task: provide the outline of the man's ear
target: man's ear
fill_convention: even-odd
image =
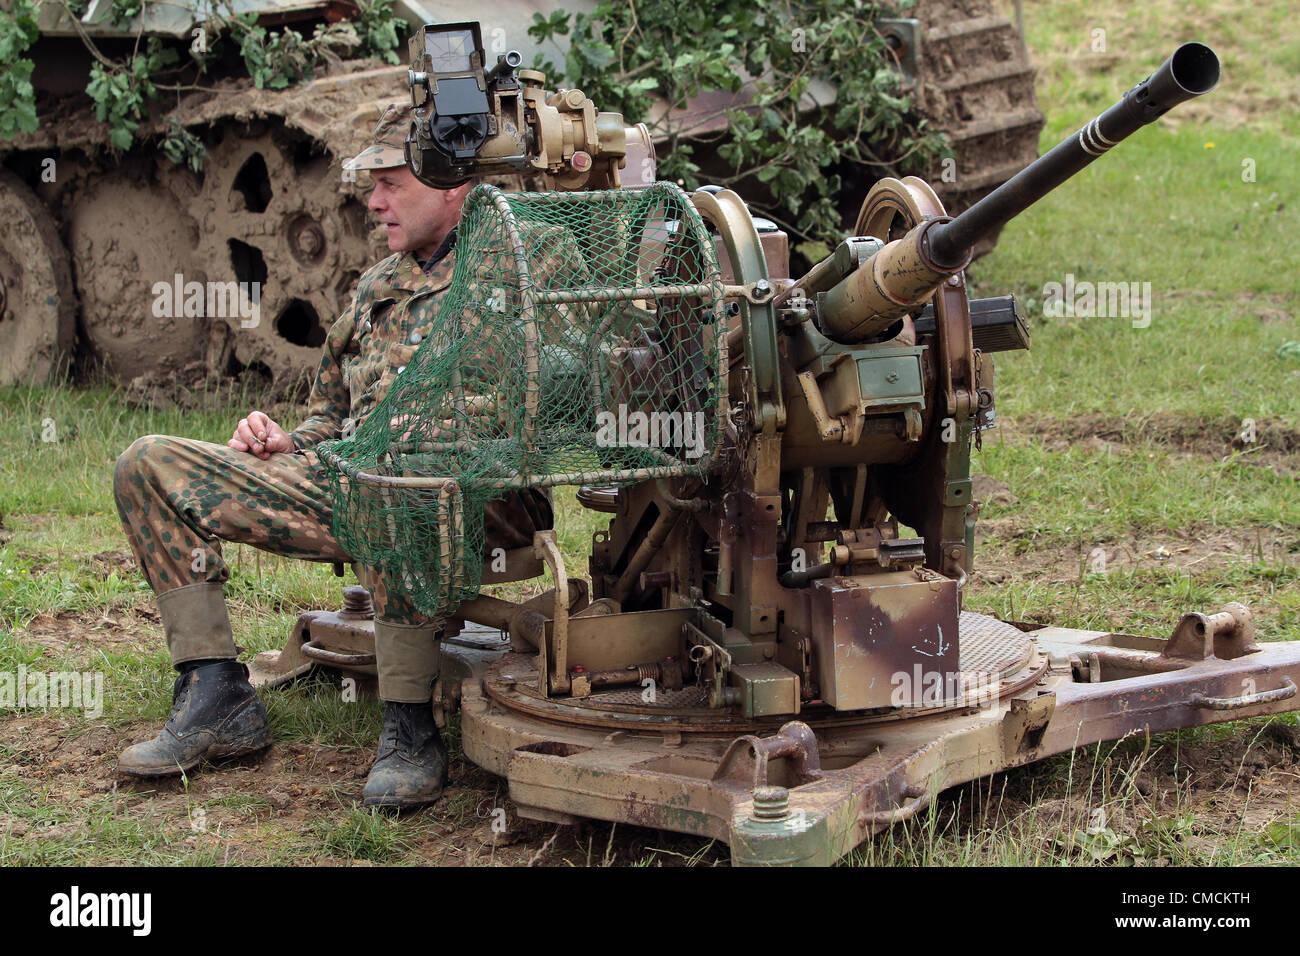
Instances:
[[[470,180],[448,191],[448,203],[458,209],[462,206],[468,193],[478,184],[472,180]]]

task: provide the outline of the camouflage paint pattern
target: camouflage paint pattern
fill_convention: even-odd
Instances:
[[[308,416],[290,435],[297,451],[277,454],[266,461],[224,445],[167,436],[147,436],[136,441],[118,459],[114,475],[115,499],[131,549],[155,593],[203,582],[223,583],[230,577],[219,543],[230,540],[284,556],[328,562],[351,560],[331,534],[332,500],[313,445],[349,432],[377,404],[431,329],[441,297],[451,278],[455,253],[447,254],[426,274],[411,254],[402,252],[380,262],[361,277],[353,302],[331,328],[309,401]],[[530,545],[533,531],[551,526],[552,514],[548,497],[530,490],[490,505],[485,516],[488,547],[516,548]],[[387,589],[377,570],[358,566],[358,577],[373,593],[377,619],[414,625],[425,620],[401,593]]]

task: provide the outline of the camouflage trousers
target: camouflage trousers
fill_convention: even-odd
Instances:
[[[148,436],[135,441],[117,460],[114,475],[115,500],[132,552],[163,607],[169,593],[196,585],[221,585],[230,577],[221,549],[221,541],[247,544],[278,555],[322,562],[351,561],[331,533],[332,500],[326,475],[314,450],[275,454],[267,460],[217,444],[167,436]],[[490,504],[484,517],[487,549],[530,546],[535,531],[551,527],[553,515],[548,497],[530,490]],[[405,629],[430,624],[401,592],[387,588],[383,575],[371,568],[357,567],[359,579],[372,592],[377,621]],[[217,655],[210,649],[222,645],[223,635],[210,635],[193,647],[177,647],[188,637],[171,633],[165,612],[164,623],[174,663],[202,656],[231,656],[234,638],[225,637],[231,650]],[[380,661],[382,691],[384,662]]]

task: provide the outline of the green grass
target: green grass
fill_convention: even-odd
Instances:
[[[1068,575],[1083,566],[1079,579],[1065,582],[1024,576],[994,586],[975,581],[968,599],[968,608],[1009,620],[1040,622],[1092,630],[1111,630],[1167,637],[1182,610],[1217,610],[1228,600],[1237,600],[1254,609],[1262,640],[1300,640],[1300,569],[1293,560],[1286,564],[1244,563],[1213,571],[1191,574],[1175,569],[1145,569],[1098,574],[1085,571],[1089,548],[1080,547],[1077,561],[1062,568]]]
[[[1247,763],[1252,748],[1277,724],[1295,726],[1294,714],[1224,726],[1205,727],[1087,747],[1049,759],[1010,774],[997,774],[945,792],[913,821],[876,835],[843,861],[850,865],[930,866],[1051,866],[1055,865],[1178,866],[1296,865],[1300,858],[1300,807],[1288,807],[1269,825],[1255,830],[1244,823],[1246,813],[1256,801]],[[1191,781],[1196,772],[1183,759],[1188,748],[1211,748],[1238,736],[1248,742],[1227,791],[1244,790],[1239,815],[1211,816],[1196,812]]]
[[[1178,532],[1203,527],[1300,529],[1300,500],[1295,493],[1295,478],[1283,477],[1270,467],[1253,464],[1249,455],[1231,454],[1218,461],[1207,458],[1186,458],[1165,448],[1147,445],[1103,451],[1078,446],[1052,452],[1036,439],[1005,435],[985,441],[984,450],[975,455],[974,467],[1009,484],[1020,501],[1014,506],[989,505],[980,512],[983,518],[1019,515],[1040,546],[1083,538],[1096,544],[1145,532]]]
[[[332,855],[349,860],[365,860],[376,863],[391,863],[400,859],[411,846],[407,830],[399,819],[375,809],[366,810],[352,808],[345,811],[340,819],[318,821],[314,828],[322,846]]]
[[[1300,52],[1293,5],[1275,0],[1249,4],[1162,0],[1137,5],[1061,0],[1048,6],[1026,5],[1027,38],[1038,74],[1039,107],[1049,119],[1039,141],[1045,151],[1110,104],[1163,60],[1181,40],[1200,39],[1214,46],[1224,65],[1219,88],[1133,135],[1007,226],[995,252],[972,268],[979,294],[1016,293],[1033,326],[1033,352],[1004,357],[999,364],[999,410],[1010,416],[1047,411],[1059,417],[1102,412],[1118,420],[1140,419],[1157,410],[1198,418],[1279,418],[1294,428],[1300,420],[1300,360],[1278,356],[1278,346],[1300,339],[1300,274],[1291,267],[1300,219],[1300,184],[1293,175],[1300,98],[1293,79]],[[1135,328],[1125,318],[1041,318],[1045,284],[1064,281],[1067,273],[1087,282],[1151,282],[1153,318],[1148,328]],[[1107,30],[1105,55],[1091,52],[1092,30]],[[1243,182],[1243,160],[1254,160],[1254,182]]]
[[[1048,148],[1104,108],[1186,38],[1208,39],[1225,61],[1222,88],[1141,131],[1006,228],[996,251],[971,269],[978,295],[1016,292],[1033,328],[1033,351],[998,356],[998,430],[989,434],[973,468],[1008,484],[1017,501],[983,508],[991,533],[977,548],[978,569],[1009,568],[1000,579],[972,578],[968,606],[1007,618],[1165,635],[1184,610],[1212,610],[1234,598],[1253,606],[1263,638],[1300,640],[1300,460],[1300,361],[1278,348],[1300,338],[1300,275],[1291,265],[1300,224],[1300,186],[1293,175],[1299,105],[1300,46],[1291,5],[1156,1],[1138,6],[1063,0],[1026,9]],[[97,722],[73,712],[32,710],[6,718],[72,738],[106,725],[157,724],[168,711],[172,678],[147,586],[112,555],[126,550],[110,491],[115,457],[142,434],[178,434],[222,443],[253,404],[248,396],[199,395],[195,412],[132,409],[114,389],[97,384],[0,390],[0,669],[93,670],[105,675],[105,716]],[[1243,771],[1226,772],[1227,791],[1208,797],[1191,783],[1190,758],[1236,747],[1243,763],[1267,733],[1271,721],[1257,720],[1090,747],[945,792],[927,813],[866,843],[849,862],[907,865],[1300,863],[1300,812],[1286,805],[1262,824],[1245,824],[1258,784]],[[0,743],[0,864],[418,863],[453,830],[468,831],[506,799],[499,781],[466,786],[433,811],[402,819],[358,810],[338,783],[301,823],[285,823],[263,791],[95,793],[34,779],[48,757],[39,741],[14,735]],[[341,584],[327,565],[307,565],[228,545],[230,605],[240,644],[250,653],[281,647],[301,610],[338,606]],[[380,726],[378,706],[346,703],[336,684],[323,677],[264,694],[277,740],[362,754],[374,746]],[[703,841],[651,839],[599,826],[557,844],[554,857],[575,865],[715,862],[726,852]],[[1075,280],[1151,283],[1153,321],[1144,329],[1123,318],[1044,318],[1044,285]],[[1091,549],[1192,545],[1226,536],[1260,546],[1181,568],[1138,554],[1130,565],[1101,575],[1087,568]],[[584,574],[590,536],[606,519],[576,506],[571,488],[557,493],[558,537],[570,569]],[[112,627],[101,619],[126,620],[145,640],[140,646],[97,640]],[[1234,453],[1228,443],[1247,417],[1259,423],[1261,446]],[[60,614],[91,639],[60,644]],[[1093,28],[1108,31],[1105,55],[1088,46]],[[510,598],[548,585],[536,582],[498,589]],[[45,419],[53,419],[58,442],[41,441]],[[1255,182],[1242,182],[1242,160],[1254,160]],[[207,833],[190,825],[197,809],[205,814]],[[1156,796],[1141,792],[1144,775],[1156,780]],[[1231,813],[1205,813],[1220,797]],[[447,741],[460,754],[455,720]],[[234,851],[219,835],[239,834]],[[495,863],[494,849],[474,858]]]
[[[1234,135],[1210,130],[1148,128],[1109,153],[1006,227],[996,251],[973,267],[979,294],[1016,293],[1031,324],[1033,351],[1004,357],[999,364],[1000,411],[1012,416],[1049,409],[1056,417],[1100,412],[1119,420],[1146,417],[1156,410],[1203,418],[1280,418],[1294,428],[1300,420],[1300,361],[1278,355],[1280,345],[1300,338],[1300,274],[1282,264],[1293,258],[1294,236],[1300,225],[1300,185],[1289,173],[1296,146],[1279,132]],[[1078,281],[1151,283],[1150,326],[1139,329],[1125,317],[1042,317],[1047,283],[1065,283],[1069,273]],[[1240,157],[1257,158],[1258,182],[1240,183]]]
[[[337,747],[373,748],[378,739],[382,722],[380,708],[370,702],[345,699],[341,685],[333,679],[322,676],[318,678],[299,682],[267,696],[268,713],[275,738],[319,743]],[[283,634],[278,644],[283,647]]]
[[[107,795],[72,806],[47,791],[31,787],[31,782],[0,774],[0,811],[8,820],[8,826],[0,830],[0,865],[64,866],[83,865],[88,861],[106,862],[128,862],[138,865],[210,865],[221,861],[218,848],[196,846],[185,840],[193,831],[187,826],[167,826],[153,814],[125,815],[115,798]],[[12,836],[13,822],[20,822],[28,828],[24,839]]]
[[[1058,123],[1074,128],[1113,102],[1125,90],[1159,66],[1179,43],[1195,40],[1209,44],[1221,58],[1222,74],[1219,87],[1205,98],[1191,116],[1203,123],[1208,116],[1225,115],[1243,125],[1276,129],[1288,114],[1300,113],[1300,95],[1293,80],[1300,65],[1300,37],[1294,29],[1295,6],[1283,0],[1149,0],[1137,5],[1115,0],[1054,0],[1049,4],[1024,3],[1027,40],[1038,75],[1036,86],[1041,108]],[[1094,51],[1097,29],[1105,30],[1105,52]],[[1012,2],[1004,0],[1002,10],[1014,19]]]

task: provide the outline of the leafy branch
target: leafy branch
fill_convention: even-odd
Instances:
[[[37,128],[34,89],[30,79],[35,64],[23,56],[37,38],[38,31],[32,0],[14,0],[10,16],[0,18],[0,137],[12,139],[20,132],[34,132]]]
[[[163,92],[182,93],[205,89],[196,82],[221,56],[224,43],[232,44],[256,88],[278,90],[313,79],[318,68],[357,56],[374,56],[394,64],[398,63],[399,32],[405,25],[393,12],[394,0],[358,0],[359,13],[352,19],[317,26],[310,37],[288,26],[272,31],[258,24],[256,13],[238,14],[223,0],[223,8],[196,29],[186,57],[185,46],[142,35],[149,6],[167,0],[112,0],[109,19],[117,29],[126,30],[136,22],[136,41],[130,55],[119,60],[106,56],[80,26],[79,17],[85,11],[85,0],[46,0],[62,4],[94,60],[86,90],[94,104],[96,118],[109,126],[109,142],[118,150],[129,150]],[[38,125],[31,75],[34,65],[27,53],[38,37],[34,0],[13,0],[13,17],[0,17],[0,137],[12,139],[20,132],[34,132]],[[160,143],[164,153],[175,162],[199,172],[206,157],[200,139],[171,121]]]
[[[785,217],[803,237],[829,243],[838,238],[836,200],[843,186],[838,170],[860,166],[896,172],[918,168],[947,149],[942,137],[913,112],[887,44],[871,23],[888,12],[881,5],[857,0],[723,0],[706,7],[691,0],[603,0],[591,14],[556,11],[547,16],[536,14],[529,34],[546,44],[567,36],[571,40],[561,68],[540,55],[535,66],[588,93],[604,109],[621,111],[628,122],[644,121],[668,145],[659,172],[694,189],[703,177],[694,146],[712,138],[728,171],[711,170],[708,177],[722,186],[755,181],[771,195],[771,215]],[[700,130],[716,128],[723,119],[727,130],[718,137],[700,136]],[[656,108],[656,99],[674,109]],[[715,104],[701,113],[699,103]]]

